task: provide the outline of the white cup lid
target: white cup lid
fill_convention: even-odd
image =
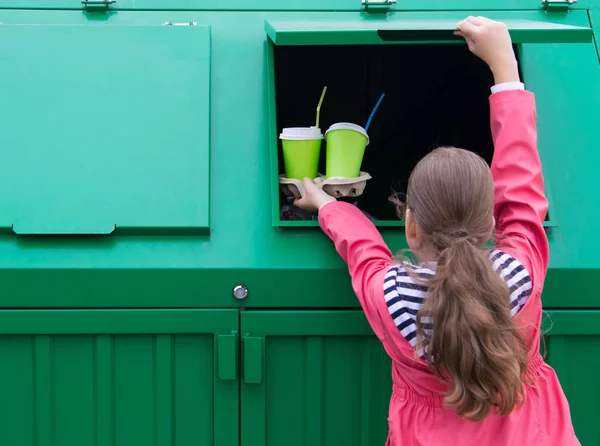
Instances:
[[[320,129],[315,127],[294,127],[290,128],[284,128],[280,135],[280,139],[291,140],[308,140],[323,139],[323,135]]]
[[[352,130],[362,134],[367,138],[367,145],[369,144],[370,140],[368,135],[365,129],[361,126],[356,124],[345,122],[335,123],[335,124],[331,125],[325,133],[326,136],[328,132],[336,130]]]

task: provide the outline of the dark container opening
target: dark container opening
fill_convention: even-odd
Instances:
[[[434,148],[441,146],[454,146],[474,151],[490,163],[494,153],[490,129],[489,94],[494,79],[485,63],[470,53],[466,45],[438,44],[409,45],[347,46],[274,46],[277,131],[285,127],[309,126],[315,124],[316,108],[323,86],[328,85],[328,90],[321,111],[320,129],[324,133],[331,124],[338,122],[351,122],[364,126],[373,107],[382,93],[386,95],[369,128],[370,143],[367,147],[361,169],[372,176],[363,195],[348,201],[357,202],[358,207],[380,221],[397,220],[395,208],[387,199],[394,192],[405,193],[409,176],[416,163]],[[319,167],[321,173],[325,172],[326,145],[323,141]],[[284,173],[283,160],[279,141],[279,173]],[[280,193],[280,207],[288,203]]]

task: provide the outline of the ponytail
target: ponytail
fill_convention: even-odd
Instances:
[[[438,259],[436,273],[428,283],[429,296],[417,315],[417,352],[421,352],[433,373],[449,385],[449,389],[444,396],[444,405],[464,418],[473,421],[481,421],[491,413],[505,415],[511,412],[524,398],[522,378],[527,366],[527,350],[525,342],[514,325],[509,308],[509,290],[503,279],[493,270],[491,261],[486,252],[479,248],[476,240],[471,240],[464,232],[453,237],[446,237]],[[430,331],[431,323],[435,324],[435,329]]]
[[[491,414],[506,415],[525,399],[523,380],[527,365],[527,345],[521,332],[515,325],[510,313],[510,292],[506,282],[494,270],[489,255],[483,248],[494,229],[494,181],[489,167],[485,161],[475,153],[460,149],[444,147],[433,150],[417,164],[409,179],[407,191],[407,228],[412,227],[409,241],[423,254],[437,262],[435,275],[427,281],[428,295],[417,314],[417,336],[416,355],[423,355],[433,374],[449,385],[444,397],[445,406],[467,420],[481,421]]]

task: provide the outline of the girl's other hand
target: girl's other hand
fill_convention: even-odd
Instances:
[[[454,34],[464,38],[471,52],[487,63],[494,75],[496,85],[497,84],[508,82],[516,82],[520,81],[517,63],[513,49],[511,39],[505,23],[493,21],[484,17],[474,17],[470,16],[457,24],[457,30]]]
[[[317,186],[313,180],[307,178],[304,180],[305,192],[303,197],[294,201],[294,206],[298,207],[308,212],[317,212],[323,204],[330,202],[337,200],[329,195]]]

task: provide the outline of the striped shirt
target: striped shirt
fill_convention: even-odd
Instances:
[[[384,283],[384,294],[388,310],[395,324],[402,335],[410,344],[414,348],[416,348],[417,321],[417,314],[427,296],[427,286],[416,282],[407,272],[407,268],[411,268],[413,274],[427,282],[435,273],[435,264],[422,264],[418,266],[407,263],[391,266],[386,275]],[[527,301],[532,292],[533,287],[529,273],[518,260],[499,250],[494,250],[489,252],[494,271],[505,281],[510,292],[509,308],[513,317],[517,314]],[[431,337],[433,328],[433,321],[428,317],[424,315],[422,319],[424,336],[424,346],[427,347],[427,339]],[[419,351],[420,356],[424,356],[424,351]]]

